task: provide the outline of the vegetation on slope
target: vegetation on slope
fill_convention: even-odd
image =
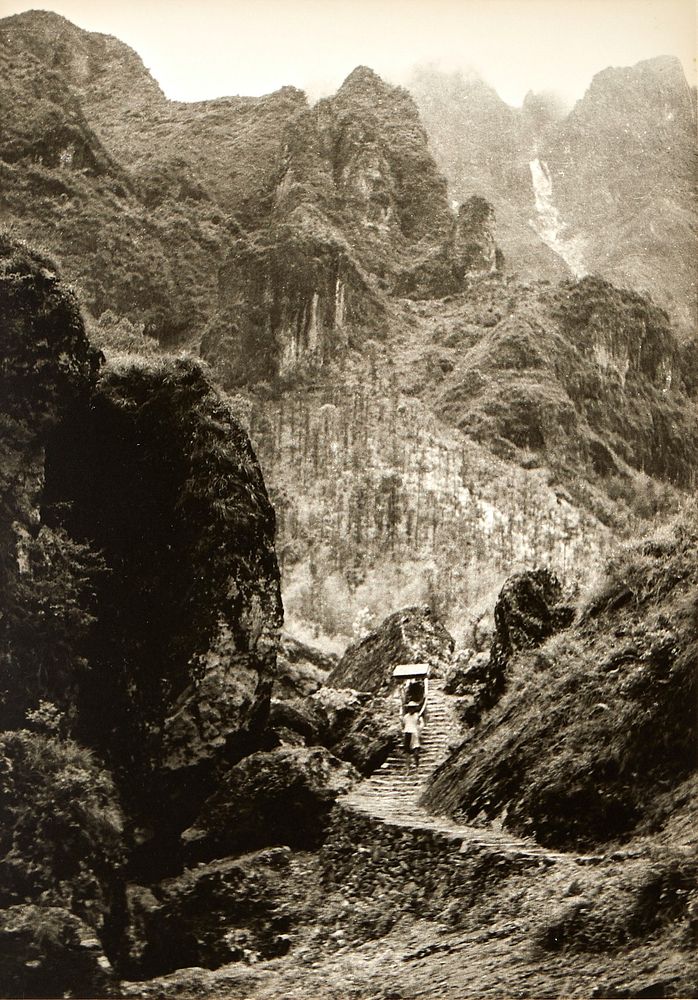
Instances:
[[[591,846],[627,836],[637,829],[656,830],[664,824],[679,800],[672,796],[695,769],[698,647],[698,521],[693,511],[675,520],[658,536],[621,551],[610,562],[604,584],[585,602],[573,627],[549,640],[536,651],[519,653],[510,663],[508,692],[435,775],[426,804],[471,820],[501,818],[510,830],[534,835],[545,844],[567,847]]]
[[[0,321],[3,473],[0,482],[0,728],[0,822],[4,857],[0,869],[0,961],[4,982],[19,993],[104,995],[114,976],[106,956],[118,962],[129,948],[125,879],[148,851],[160,868],[177,864],[176,833],[189,823],[209,790],[214,769],[258,747],[268,710],[282,610],[274,545],[274,517],[254,453],[227,400],[212,384],[202,366],[191,358],[123,359],[110,365],[89,344],[75,297],[61,282],[54,262],[3,235],[0,239]],[[140,854],[131,839],[138,831]]]
[[[67,277],[76,285],[83,304],[95,318],[108,309],[143,324],[147,332],[167,344],[192,338],[202,329],[215,301],[216,268],[228,230],[227,218],[202,187],[191,178],[191,170],[169,166],[177,174],[164,192],[168,171],[163,169],[156,192],[151,178],[142,180],[122,161],[123,149],[104,147],[64,61],[71,44],[62,49],[64,59],[54,58],[56,38],[31,29],[24,32],[23,25],[42,17],[35,13],[5,20],[0,39],[0,99],[7,112],[0,123],[0,201],[4,222],[18,235],[58,256]],[[77,37],[85,34],[70,26]],[[48,15],[65,26],[63,19]]]
[[[565,577],[590,578],[612,533],[631,533],[639,521],[672,509],[690,483],[698,452],[698,420],[690,356],[679,351],[665,313],[643,297],[591,277],[555,288],[544,284],[530,287],[497,275],[471,280],[468,291],[443,301],[392,304],[385,336],[367,341],[361,355],[349,348],[331,364],[294,372],[259,387],[251,399],[248,423],[270,483],[279,523],[279,549],[290,616],[348,636],[366,607],[375,621],[399,605],[425,601],[460,635],[464,608],[474,615],[491,603],[508,572],[542,562]]]
[[[677,345],[666,314],[638,293],[618,289],[598,278],[589,277],[554,288],[522,288],[493,281],[481,285],[463,300],[459,320],[439,323],[434,332],[446,373],[433,397],[441,414],[480,440],[489,442],[506,457],[531,449],[571,483],[581,470],[584,479],[607,486],[614,477],[631,479],[628,467],[688,487],[698,451],[698,407],[686,393]],[[484,328],[478,317],[487,307],[490,316]]]
[[[0,622],[0,724],[11,727],[22,723],[26,709],[35,707],[40,697],[55,700],[68,710],[77,674],[82,667],[92,619],[92,597],[101,562],[97,554],[59,530],[42,522],[38,510],[41,499],[44,449],[55,428],[84,406],[95,383],[99,360],[85,336],[76,299],[61,286],[54,262],[0,234],[0,349],[3,359],[0,381],[2,416],[0,494],[0,602],[3,612]]]

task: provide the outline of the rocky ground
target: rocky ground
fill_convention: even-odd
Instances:
[[[359,882],[327,890],[317,854],[294,854],[285,875],[283,893],[302,910],[305,919],[288,955],[265,962],[236,963],[211,971],[199,968],[183,969],[160,979],[123,985],[124,994],[131,997],[292,998],[328,997],[332,1000],[390,1000],[434,996],[452,999],[476,997],[674,997],[695,995],[695,982],[690,976],[691,951],[684,929],[657,928],[648,938],[608,950],[603,941],[589,942],[585,948],[556,941],[553,933],[566,915],[583,912],[602,885],[620,886],[629,867],[638,877],[652,869],[651,846],[626,848],[581,866],[574,855],[563,856],[528,873],[502,880],[496,873],[507,864],[507,849],[492,858],[494,877],[469,907],[436,920],[423,919],[418,897],[412,911],[402,912],[388,933],[377,935],[368,929],[378,913],[384,916],[395,907],[395,900],[376,893],[368,896]],[[364,865],[371,867],[367,850]]]
[[[681,903],[692,891],[692,862],[696,845],[695,826],[686,816],[661,836],[642,837],[592,853],[554,851],[504,831],[502,820],[474,828],[426,812],[419,800],[433,770],[449,755],[448,741],[458,737],[457,696],[448,696],[437,679],[430,696],[431,707],[419,769],[409,766],[397,749],[376,772],[340,799],[320,854],[285,852],[279,866],[278,894],[294,917],[287,954],[267,961],[249,950],[241,961],[212,971],[192,967],[146,983],[123,984],[127,996],[159,997],[304,998],[319,996],[340,1000],[397,1000],[421,997],[673,997],[694,995],[696,981],[690,970],[696,930],[695,913],[687,917]]]

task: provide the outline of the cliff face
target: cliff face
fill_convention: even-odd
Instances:
[[[498,238],[509,266],[526,277],[560,278],[570,269],[579,276],[594,272],[619,285],[649,291],[669,312],[685,337],[696,321],[698,300],[692,263],[696,255],[696,221],[695,180],[697,151],[694,102],[678,59],[662,56],[627,68],[606,69],[596,76],[585,95],[567,116],[551,96],[528,94],[522,109],[509,108],[482,80],[427,71],[417,74],[412,85],[439,166],[448,178],[451,196],[460,200],[475,192],[484,194],[497,208]]]
[[[454,273],[449,264],[458,229],[447,201],[445,182],[434,164],[416,106],[407,91],[388,85],[366,67],[357,67],[334,96],[309,109],[304,93],[289,87],[262,98],[229,97],[190,104],[167,101],[136,53],[114,38],[84,32],[54,14],[32,12],[5,19],[0,40],[7,104],[12,110],[0,129],[0,169],[4,169],[4,208],[23,236],[42,239],[59,255],[95,318],[108,309],[137,323],[163,344],[196,343],[205,329],[203,349],[233,385],[270,377],[306,363],[321,364],[347,345],[350,329],[358,337],[381,334],[384,327],[381,297],[405,287],[404,270],[436,254],[440,265],[422,270],[410,293],[429,296],[459,290],[469,261],[461,253]],[[28,198],[42,209],[29,211]]]
[[[691,328],[697,316],[698,293],[693,263],[697,250],[695,232],[696,211],[695,180],[698,163],[695,116],[690,91],[678,59],[667,57],[644,61],[630,68],[604,70],[595,77],[587,92],[557,129],[548,131],[541,140],[539,154],[547,163],[556,201],[569,229],[585,242],[585,267],[615,282],[650,291],[661,305],[666,306],[684,331]]]
[[[220,271],[220,309],[204,334],[201,347],[203,356],[214,364],[221,378],[229,385],[243,385],[289,373],[301,364],[304,368],[320,366],[342,352],[362,329],[380,330],[383,323],[384,306],[355,261],[342,238],[319,226],[284,224],[273,228],[256,240],[242,238],[235,243],[228,261]]]
[[[377,183],[376,193],[384,198],[387,191],[392,193],[392,204],[384,204],[383,221],[394,218],[396,227],[406,240],[414,244],[425,237],[431,244],[449,231],[451,220],[447,202],[446,181],[437,170],[427,145],[427,138],[413,99],[404,89],[389,86],[367,67],[358,67],[349,76],[328,103],[335,140],[335,174],[339,180],[340,195],[345,199],[354,192],[371,192],[371,182]],[[367,134],[373,137],[374,149],[369,146],[369,160],[364,160]]]
[[[3,239],[0,278],[4,364],[2,392],[7,429],[3,481],[3,601],[2,658],[3,720],[6,727],[18,726],[41,699],[55,701],[82,742],[99,750],[119,778],[128,775],[129,804],[152,822],[165,821],[171,795],[180,793],[184,774],[195,770],[203,795],[206,775],[223,755],[241,756],[263,720],[275,669],[276,646],[282,615],[274,542],[274,517],[255,456],[229,405],[192,360],[126,361],[97,375],[98,357],[89,346],[75,299],[63,290],[52,262]]]
[[[461,290],[467,273],[495,266],[493,232],[480,220],[455,220],[447,202],[445,182],[434,165],[415,104],[405,90],[387,85],[371,70],[359,66],[334,95],[290,121],[284,135],[270,218],[236,243],[220,273],[220,312],[208,329],[202,345],[203,355],[215,361],[234,385],[291,372],[295,367],[323,363],[355,340],[383,335],[385,327],[385,296],[394,291],[429,296]],[[414,257],[430,262],[411,278]]]

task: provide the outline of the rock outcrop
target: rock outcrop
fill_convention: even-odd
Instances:
[[[41,698],[68,706],[76,683],[75,664],[84,656],[90,626],[90,594],[100,562],[96,555],[47,525],[41,515],[46,448],[60,425],[84,407],[96,381],[99,358],[87,341],[76,298],[61,284],[55,263],[0,233],[0,352],[3,358],[0,386],[3,414],[0,485],[0,602],[4,610],[0,632],[0,717],[3,729],[20,725],[28,708],[35,708]]]
[[[122,966],[130,977],[147,978],[188,966],[212,968],[235,961],[254,962],[283,955],[291,944],[288,934],[294,915],[280,897],[279,882],[289,864],[289,848],[272,848],[241,858],[210,862],[149,887],[132,884],[127,889],[129,924],[128,955],[122,959]]]
[[[226,399],[215,390],[196,361],[184,359],[149,362],[127,361],[106,370],[94,394],[88,415],[64,426],[54,438],[47,459],[43,517],[99,550],[107,568],[96,594],[95,614],[99,624],[89,653],[91,668],[79,692],[80,730],[85,741],[102,749],[118,773],[140,774],[143,807],[164,819],[164,801],[173,795],[195,809],[196,788],[204,789],[204,776],[221,756],[235,760],[254,745],[254,732],[262,726],[272,683],[282,613],[274,545],[274,516],[254,454]]]
[[[450,236],[437,248],[431,251],[414,266],[400,273],[396,286],[396,292],[414,299],[440,298],[462,292],[469,279],[495,272],[503,267],[503,256],[495,242],[495,214],[493,206],[481,196],[473,195],[460,205],[457,217],[452,224]]]
[[[394,685],[392,671],[397,664],[429,662],[435,673],[444,670],[450,659],[454,646],[454,640],[432,613],[429,607],[410,607],[392,614],[374,631],[358,642],[350,646],[327,680],[328,685],[384,693]]]
[[[225,768],[263,743],[282,615],[274,541],[274,516],[254,453],[225,396],[215,389],[200,364],[188,358],[122,359],[121,364],[99,368],[105,359],[90,347],[74,295],[64,288],[52,261],[3,236],[0,240],[0,333],[4,364],[0,374],[4,424],[0,505],[2,626],[0,630],[0,680],[3,736],[0,755],[3,864],[0,873],[3,984],[40,996],[69,990],[78,995],[107,995],[111,973],[96,936],[110,959],[123,955],[125,866],[163,874],[179,864],[176,836],[195,817],[219,766]],[[311,767],[316,797],[324,795],[319,766]],[[56,975],[48,986],[42,950]],[[85,946],[85,925],[93,940]]]
[[[181,837],[191,858],[214,857],[267,846],[284,845],[305,849],[316,847],[321,842],[328,815],[337,796],[350,787],[355,778],[355,770],[320,747],[311,748],[283,746],[270,751],[261,751],[248,756],[220,776],[216,790],[204,804],[193,825],[183,832]]]
[[[551,635],[570,624],[574,616],[574,608],[564,601],[562,583],[547,567],[516,574],[507,580],[498,597],[494,610],[495,634],[489,658],[497,668],[504,670],[509,661],[516,651],[535,648]]]

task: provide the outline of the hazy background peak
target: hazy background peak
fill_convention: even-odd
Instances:
[[[477,72],[510,104],[519,105],[528,91],[554,90],[567,104],[581,96],[595,72],[609,65],[624,66],[665,52],[680,57],[690,84],[695,82],[696,24],[693,0],[196,0],[56,0],[47,6],[85,29],[112,34],[136,49],[169,97],[187,101],[233,94],[262,95],[289,83],[305,89],[312,99],[334,91],[357,64],[367,64],[393,83],[407,82],[416,64],[436,63],[441,69]],[[37,4],[0,0],[0,16],[36,8]]]

